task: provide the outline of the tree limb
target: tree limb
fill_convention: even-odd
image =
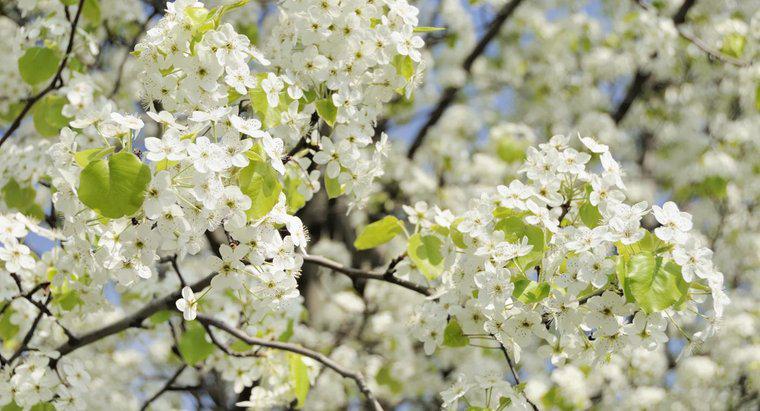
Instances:
[[[310,263],[322,266],[344,274],[349,277],[382,281],[398,285],[426,296],[432,295],[432,291],[427,287],[405,280],[398,278],[393,275],[395,264],[393,264],[384,272],[379,272],[367,271],[351,267],[347,267],[339,263],[321,256],[309,255],[303,255],[304,262]]]
[[[489,44],[499,32],[503,25],[522,2],[522,0],[513,0],[504,5],[489,25],[489,28],[465,59],[462,64],[463,70],[469,75],[473,65],[477,58],[481,56]],[[448,87],[443,92],[436,106],[429,116],[427,121],[419,131],[415,137],[407,152],[407,158],[412,159],[422,144],[428,132],[440,119],[444,113],[453,102],[461,87]]]
[[[140,410],[142,411],[146,410],[149,405],[163,394],[168,391],[172,385],[182,373],[186,367],[186,365],[181,365],[176,371],[169,379],[159,391],[147,400],[143,405]]]
[[[383,409],[379,402],[368,386],[363,376],[360,372],[350,370],[337,363],[323,354],[295,344],[277,341],[273,341],[250,337],[242,331],[214,318],[199,314],[196,319],[203,324],[212,326],[221,330],[237,338],[250,345],[254,345],[296,353],[313,359],[330,368],[345,378],[349,378],[355,381],[360,390],[371,404],[374,411],[382,411]]]
[[[85,0],[79,0],[77,11],[71,25],[70,33],[66,49],[65,54],[52,80],[48,86],[32,97],[27,102],[0,139],[0,146],[2,146],[5,142],[16,130],[25,116],[31,109],[34,104],[50,92],[63,86],[62,72],[66,66],[73,48],[76,29],[81,16],[84,3]]]

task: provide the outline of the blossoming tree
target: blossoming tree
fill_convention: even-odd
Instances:
[[[0,406],[2,410],[305,408],[310,409],[605,409],[756,409],[760,400],[760,322],[758,304],[760,161],[760,70],[753,64],[760,36],[760,8],[756,2],[507,0],[285,0],[277,1],[20,0],[0,3],[0,85]]]

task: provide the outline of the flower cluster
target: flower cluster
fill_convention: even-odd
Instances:
[[[419,307],[411,330],[424,344],[430,355],[437,346],[446,345],[450,333],[493,338],[512,352],[517,362],[528,345],[540,344],[539,352],[556,366],[567,363],[591,364],[626,347],[660,348],[668,339],[665,332],[668,323],[675,317],[697,312],[706,295],[711,296],[712,304],[705,331],[694,337],[703,340],[710,335],[728,300],[723,290],[723,275],[714,268],[710,252],[691,233],[691,216],[669,201],[663,207],[653,206],[651,211],[659,225],[652,233],[641,227],[641,219],[649,213],[646,203],[627,204],[621,170],[607,148],[587,136],[580,139],[589,153],[570,148],[570,138],[559,134],[536,149],[530,147],[523,169],[527,183],[516,180],[472,201],[468,210],[460,216],[436,207],[426,213],[423,204],[406,210],[426,248],[427,255],[422,261],[412,258],[411,266],[429,278],[441,277],[434,299]],[[599,159],[600,173],[586,169],[593,157]],[[440,258],[430,257],[437,246]]]

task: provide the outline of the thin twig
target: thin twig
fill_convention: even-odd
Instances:
[[[162,388],[155,394],[146,401],[141,408],[141,411],[146,410],[149,405],[163,394],[168,391],[172,385],[182,373],[186,367],[186,365],[181,365],[176,371],[166,382]]]
[[[158,9],[155,9],[146,19],[142,24],[130,43],[118,67],[117,75],[112,89],[108,97],[111,98],[117,94],[121,86],[124,72],[125,65],[131,52],[135,47],[141,36],[146,29],[151,20],[160,13]]]
[[[2,146],[5,142],[16,130],[20,125],[23,119],[35,103],[50,92],[63,86],[62,72],[66,66],[73,47],[76,30],[82,11],[85,0],[79,0],[78,8],[73,21],[71,23],[71,29],[65,54],[52,80],[48,86],[32,97],[30,98],[0,139],[0,146]]]
[[[504,5],[491,22],[488,29],[462,63],[462,68],[468,76],[476,59],[481,56],[489,44],[496,36],[503,25],[514,12],[523,0],[513,0]],[[426,122],[418,132],[409,148],[407,152],[407,158],[413,159],[417,151],[421,146],[429,130],[438,122],[445,112],[453,102],[461,87],[448,87],[443,92],[436,106],[431,112]]]
[[[504,355],[508,364],[511,373],[515,381],[516,385],[521,384],[520,378],[515,370],[513,363],[509,354],[504,345],[499,341],[499,347]],[[538,407],[524,394],[525,399],[529,403],[533,410],[538,411]]]
[[[325,267],[344,274],[352,278],[357,278],[368,279],[387,282],[398,285],[424,295],[428,296],[432,294],[431,290],[427,287],[405,280],[398,278],[393,275],[393,271],[395,271],[395,264],[393,264],[384,272],[379,272],[367,271],[351,267],[347,267],[339,263],[321,256],[311,255],[303,255],[304,261]]]
[[[352,371],[337,363],[323,354],[313,350],[295,344],[277,341],[266,340],[252,337],[237,329],[217,319],[203,315],[198,315],[197,320],[204,324],[210,325],[223,331],[237,338],[250,345],[254,345],[296,353],[311,358],[336,372],[342,376],[354,380],[360,390],[371,404],[374,411],[382,411],[383,409],[373,392],[370,389],[361,373],[357,371]]]
[[[625,117],[634,102],[643,92],[645,84],[651,76],[650,72],[640,67],[636,71],[632,80],[627,90],[624,98],[615,109],[611,113],[612,118],[616,124],[619,124]],[[695,4],[697,0],[685,0],[677,12],[671,18],[676,27],[680,32],[679,26],[686,21],[686,17],[689,11]],[[656,56],[656,53],[649,57],[653,60]]]

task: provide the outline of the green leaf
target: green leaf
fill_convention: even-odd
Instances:
[[[526,141],[521,140],[508,136],[509,137],[504,137],[498,140],[496,144],[496,153],[500,159],[509,164],[523,161],[526,156],[526,150],[529,145]]]
[[[344,185],[340,184],[338,178],[329,178],[325,173],[324,178],[324,182],[326,191],[330,199],[339,197],[345,190]]]
[[[278,337],[278,341],[284,342],[288,342],[292,337],[294,333],[294,321],[293,319],[289,319],[288,321],[286,330]]]
[[[150,324],[155,325],[161,324],[168,321],[172,317],[173,312],[169,310],[160,310],[149,317],[148,320]]]
[[[413,30],[414,33],[420,33],[433,32],[445,30],[447,29],[443,27],[434,27],[418,26],[420,27],[415,27]]]
[[[18,68],[22,78],[25,82],[31,85],[35,85],[43,82],[51,78],[56,72],[60,63],[60,59],[56,53],[51,49],[46,47],[32,47],[27,49],[18,61]]]
[[[53,403],[47,402],[41,402],[34,405],[30,408],[30,411],[55,411],[56,409]]]
[[[76,163],[82,168],[86,167],[93,161],[98,160],[111,153],[114,151],[113,147],[102,147],[100,148],[96,148],[84,150],[76,153],[74,156]]]
[[[5,405],[1,408],[0,407],[0,411],[23,411],[24,409],[18,405],[15,401],[11,401],[11,402]]]
[[[101,9],[100,5],[99,0],[85,0],[83,6],[82,15],[87,21],[96,25],[101,22]]]
[[[178,345],[178,349],[185,362],[189,365],[195,365],[203,361],[208,357],[216,350],[216,346],[206,339],[206,331],[198,321],[193,322],[186,322],[186,330],[179,339]]]
[[[545,299],[549,295],[551,287],[548,283],[544,282],[539,283],[525,278],[515,281],[514,284],[513,297],[526,304],[532,304],[537,303]]]
[[[130,152],[123,151],[111,156],[107,161],[102,159],[90,162],[81,173],[79,187],[77,191],[80,200],[86,205],[103,216],[109,218],[118,218],[131,215],[138,211],[143,203],[146,190],[151,180],[150,168],[141,162],[139,158]]]
[[[0,340],[3,342],[7,342],[14,338],[18,334],[20,327],[17,325],[11,322],[11,317],[15,310],[11,307],[8,307],[5,311],[0,317]],[[10,305],[10,302],[5,303]]]
[[[450,347],[463,347],[469,345],[469,338],[465,336],[460,325],[456,319],[452,317],[445,328],[444,333],[443,345]]]
[[[44,212],[40,206],[35,202],[36,194],[36,190],[31,186],[27,186],[23,187],[16,182],[15,179],[11,178],[2,189],[2,198],[8,208],[16,210],[26,215],[40,220],[44,218]]]
[[[282,191],[282,186],[278,178],[278,174],[268,163],[260,161],[251,161],[249,165],[242,169],[238,177],[238,181],[241,191],[252,200],[251,208],[247,210],[247,215],[252,219],[259,219],[265,216],[272,210],[279,200],[279,196]]]
[[[62,114],[63,107],[67,103],[67,99],[62,96],[48,94],[39,102],[34,106],[33,121],[35,128],[40,134],[46,137],[58,136],[61,129],[69,124],[69,119]]]
[[[644,253],[631,256],[626,275],[626,280],[632,297],[645,312],[649,313],[663,310],[675,305],[681,304],[688,296],[688,284],[683,279],[680,266],[670,260],[666,260],[651,253]]]
[[[392,370],[391,366],[386,364],[381,367],[375,375],[375,379],[378,384],[387,386],[393,393],[397,394],[403,391],[403,386],[401,382],[394,378],[392,374]]]
[[[55,295],[53,299],[53,304],[58,305],[62,310],[66,311],[70,311],[79,306],[84,304],[84,302],[79,295],[78,291],[72,290],[68,290],[68,291]]]
[[[289,214],[294,214],[306,204],[306,200],[303,194],[302,194],[297,190],[301,183],[301,179],[296,176],[286,175],[284,189],[286,196],[286,202]]]
[[[412,59],[408,56],[396,54],[393,59],[392,64],[396,69],[397,74],[408,80],[411,78],[414,73],[414,63]]]
[[[251,102],[251,106],[258,115],[265,129],[275,127],[280,124],[281,116],[280,112],[277,107],[270,107],[267,99],[267,95],[261,87],[258,86],[249,90],[249,95]],[[280,105],[286,106],[283,94],[287,97],[287,93],[280,93]],[[257,77],[259,82],[267,77],[265,73],[260,73]]]
[[[337,107],[335,106],[330,98],[324,98],[316,101],[316,110],[319,115],[328,125],[332,127],[336,121],[337,115]]]
[[[732,33],[724,36],[722,43],[721,52],[732,57],[736,58],[740,58],[744,52],[746,44],[746,36],[742,35],[738,33]]]
[[[296,408],[301,408],[304,406],[310,387],[310,383],[308,377],[307,368],[302,359],[301,355],[293,353],[289,353],[290,381],[293,387],[295,396],[297,400]]]
[[[756,86],[755,91],[755,107],[757,111],[760,111],[760,84],[759,82]]]
[[[525,223],[522,217],[518,216],[512,216],[501,219],[495,226],[495,230],[500,230],[504,232],[506,241],[514,243],[521,241],[523,237],[528,237],[528,243],[533,246],[533,251],[544,251],[544,233],[542,229],[536,226]]]
[[[247,352],[251,350],[252,346],[248,344],[241,340],[236,340],[229,344],[229,348],[233,351],[240,353]]]
[[[353,243],[357,250],[364,250],[373,248],[386,243],[393,239],[397,235],[403,231],[403,225],[395,216],[386,216],[380,220],[373,222],[365,227]]]
[[[423,236],[417,233],[410,238],[408,243],[407,252],[414,265],[429,279],[437,278],[443,271],[443,258],[440,252],[441,248],[442,242],[439,238],[433,235],[429,235]]]
[[[592,205],[590,202],[586,201],[581,206],[579,211],[582,222],[588,227],[592,229],[600,225],[602,217],[600,212],[597,207]]]

